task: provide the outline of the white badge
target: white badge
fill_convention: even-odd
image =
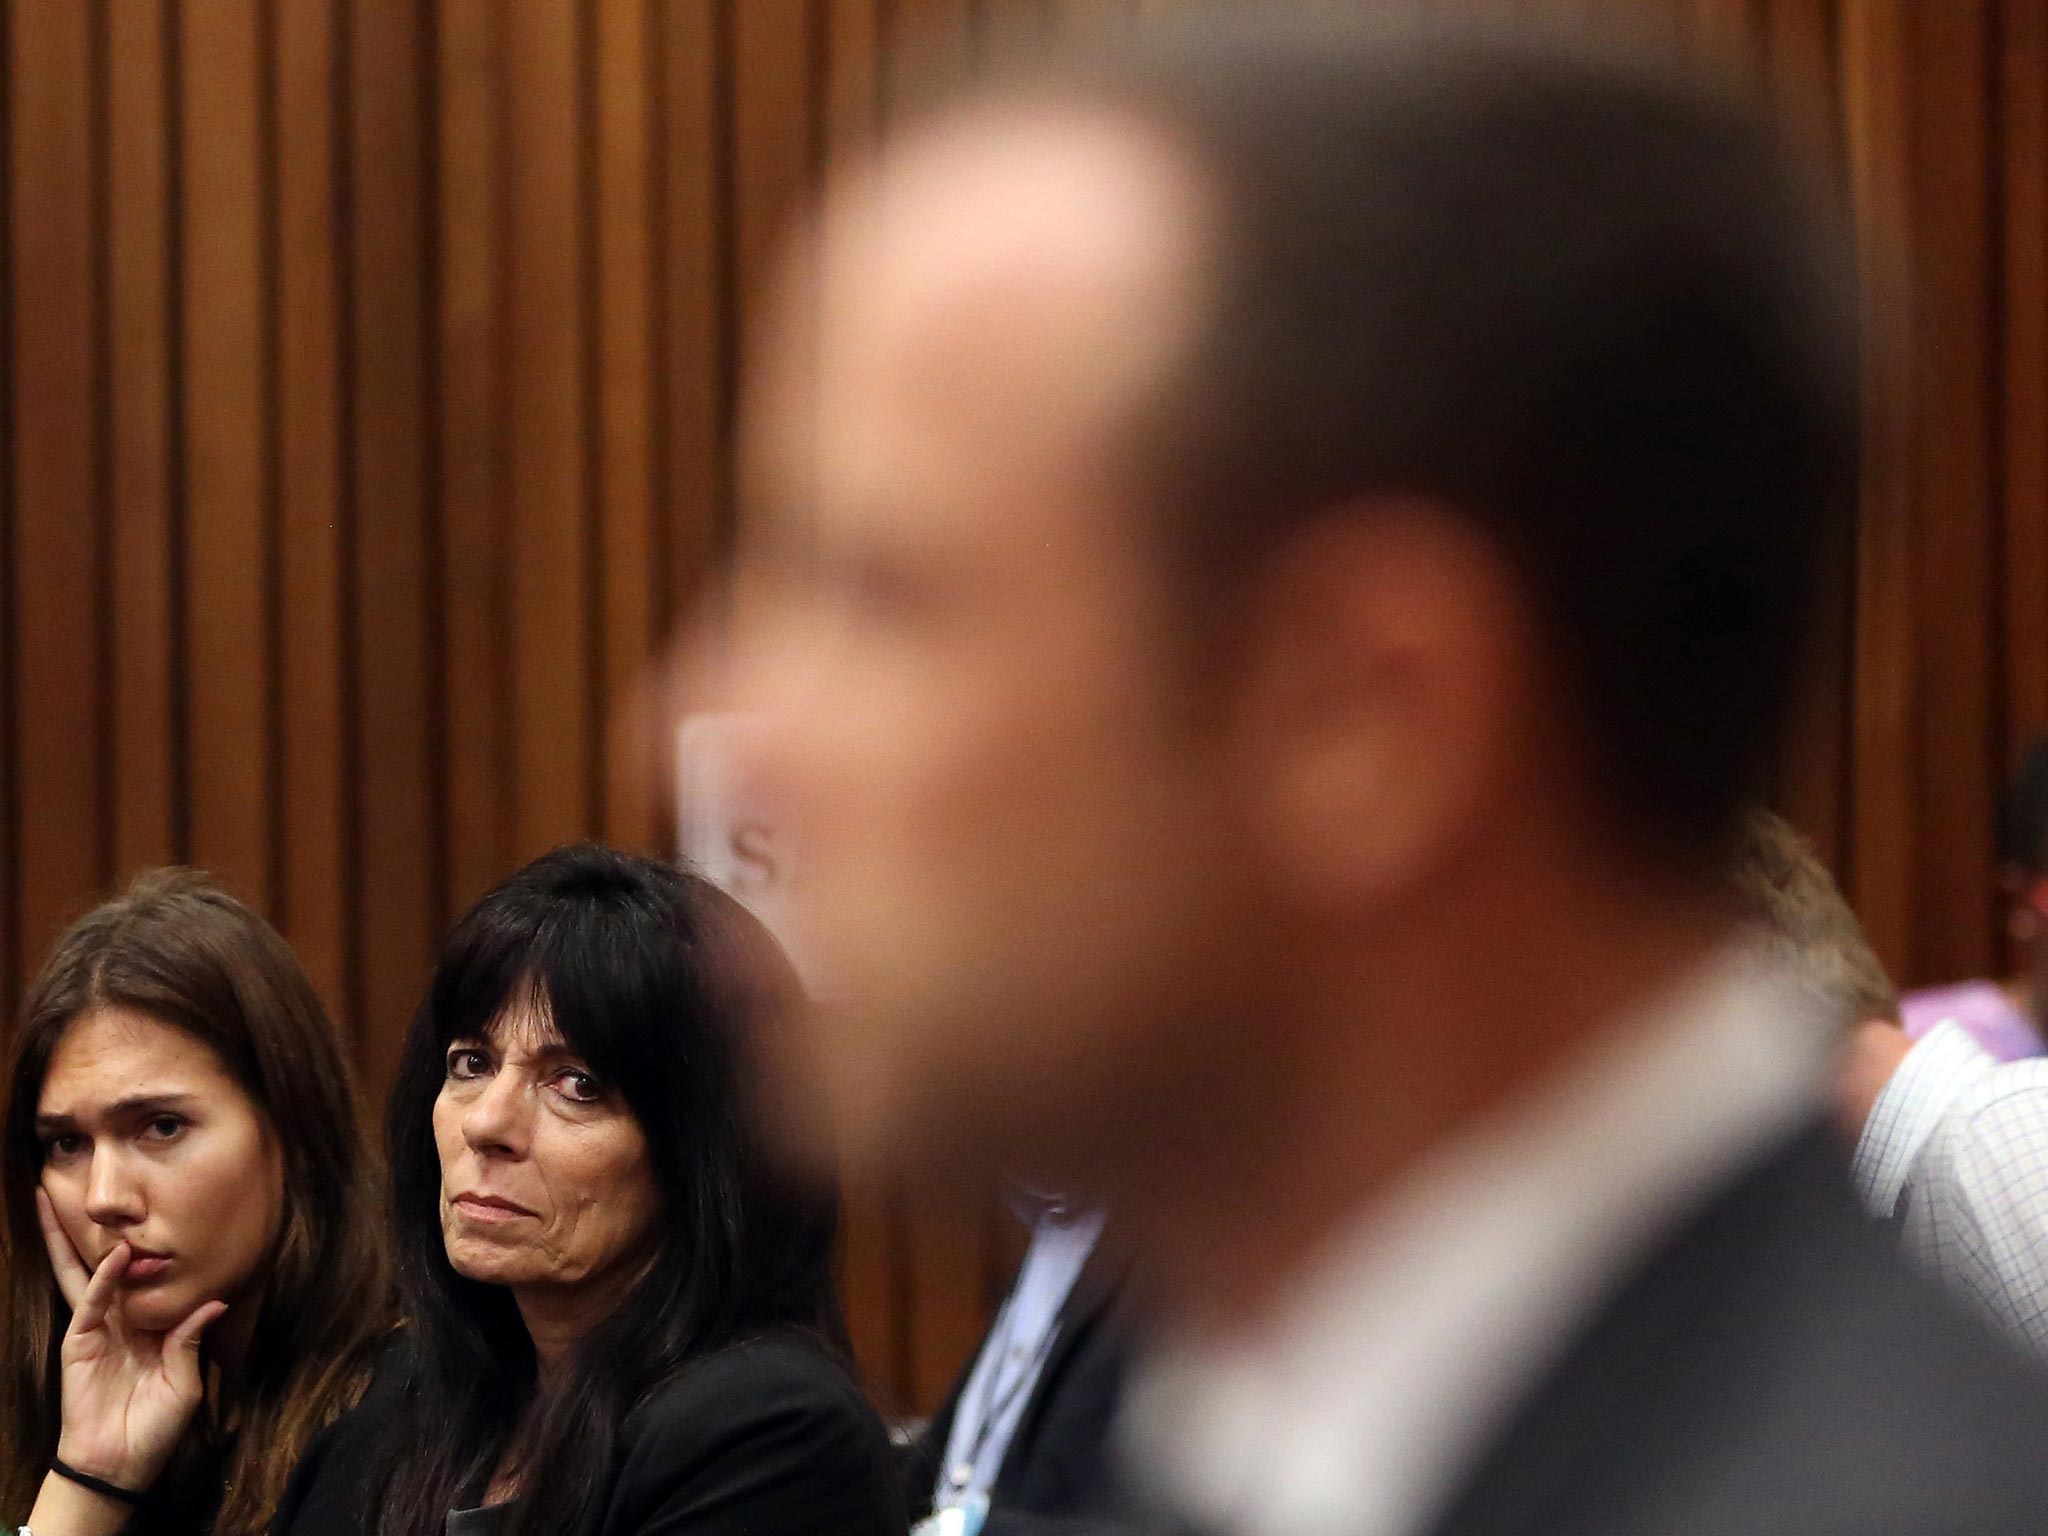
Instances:
[[[961,1494],[959,1502],[938,1510],[912,1528],[911,1536],[978,1536],[989,1512],[989,1501],[985,1494]]]

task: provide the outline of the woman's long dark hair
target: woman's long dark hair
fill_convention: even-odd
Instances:
[[[795,975],[773,938],[742,906],[703,879],[655,861],[588,844],[562,848],[528,865],[485,896],[453,930],[407,1038],[390,1109],[388,1141],[410,1430],[392,1437],[378,1536],[441,1536],[448,1511],[480,1503],[501,1461],[517,1468],[519,1488],[506,1536],[569,1536],[594,1522],[612,1478],[621,1424],[637,1404],[703,1354],[770,1329],[801,1328],[843,1356],[846,1346],[832,1278],[837,1194],[787,1175],[763,1143],[749,1041],[800,999]],[[642,1129],[661,1204],[648,1270],[633,1290],[542,1385],[529,1337],[508,1289],[460,1277],[447,1260],[440,1214],[441,1168],[431,1122],[452,1040],[482,1037],[509,1006],[530,998],[605,1086],[619,1095]]]
[[[133,1532],[211,1530],[218,1536],[256,1536],[267,1528],[292,1468],[313,1435],[353,1401],[367,1375],[370,1352],[390,1320],[375,1178],[338,1036],[290,947],[262,918],[197,871],[169,869],[142,875],[124,894],[94,909],[63,934],[28,990],[6,1068],[0,1182],[7,1222],[0,1250],[7,1312],[0,1324],[0,1524],[26,1518],[59,1438],[58,1349],[70,1318],[49,1268],[34,1202],[44,1160],[35,1122],[45,1074],[64,1032],[82,1015],[102,1007],[124,1007],[188,1034],[208,1046],[255,1104],[279,1147],[284,1174],[283,1222],[265,1279],[255,1330],[242,1370],[210,1423],[203,1409],[128,1528]]]

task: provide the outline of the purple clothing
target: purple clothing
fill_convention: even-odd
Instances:
[[[1907,993],[1900,999],[1902,1020],[1907,1036],[1917,1040],[1943,1020],[1952,1020],[2000,1062],[2047,1055],[2041,1036],[2031,1019],[2014,1007],[2001,985],[1987,980],[1975,980]]]

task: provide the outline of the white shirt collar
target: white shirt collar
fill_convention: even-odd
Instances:
[[[1185,1512],[1214,1529],[1277,1536],[1410,1536],[1428,1526],[1512,1408],[1549,1367],[1622,1269],[1750,1156],[1815,1111],[1827,1029],[1793,989],[1774,981],[1750,955],[1727,954],[1608,1038],[1576,1069],[1436,1154],[1371,1210],[1255,1327],[1224,1342],[1171,1344],[1139,1374],[1124,1427],[1136,1472]]]

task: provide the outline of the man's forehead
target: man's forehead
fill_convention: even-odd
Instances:
[[[1199,181],[1164,135],[1104,115],[1011,109],[961,113],[933,123],[835,193],[821,223],[816,251],[820,304],[817,360],[825,383],[888,380],[951,398],[959,391],[1052,391],[1044,405],[1076,412],[1124,397],[1156,374],[1193,325],[1202,269],[1203,206]]]
[[[885,262],[906,281],[932,285],[988,266],[1006,275],[1128,273],[1159,275],[1160,268],[1186,264],[1201,222],[1203,186],[1190,159],[1167,132],[1135,118],[1103,111],[992,105],[948,114],[919,127],[859,172],[838,182],[826,204],[826,220],[851,256]]]

